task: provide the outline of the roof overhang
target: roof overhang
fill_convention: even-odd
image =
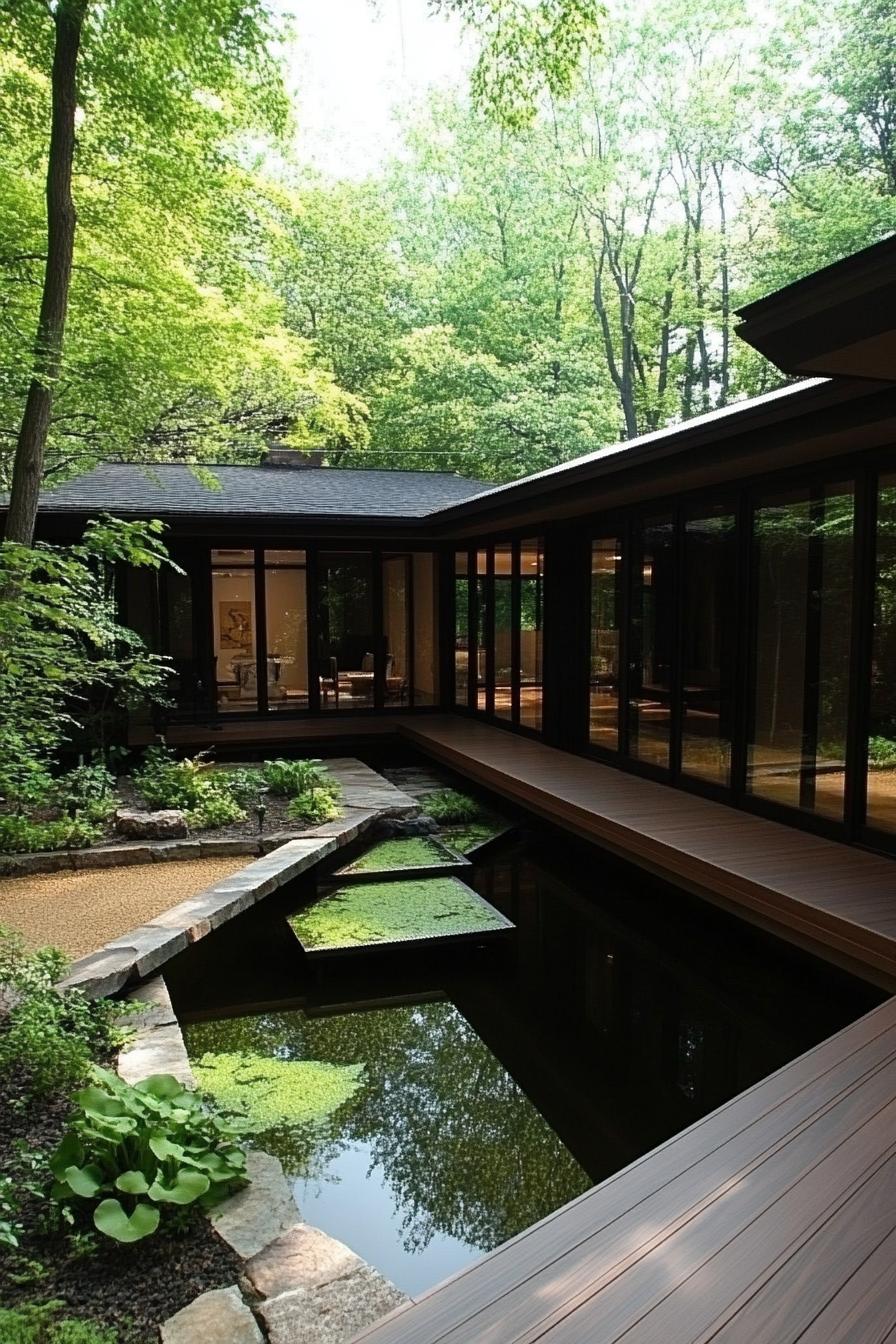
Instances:
[[[742,322],[736,334],[788,374],[839,376],[896,381],[896,235],[829,266],[738,310]]]

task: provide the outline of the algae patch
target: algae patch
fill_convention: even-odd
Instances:
[[[319,1126],[355,1095],[363,1082],[364,1064],[335,1064],[314,1060],[289,1060],[253,1054],[206,1052],[191,1064],[200,1089],[211,1095],[220,1109],[243,1112],[256,1132],[263,1133],[285,1126]]]
[[[508,829],[508,823],[499,817],[484,817],[471,823],[445,828],[442,832],[442,837],[446,845],[460,854],[464,855],[493,839]]]
[[[377,842],[341,871],[352,873],[411,870],[415,868],[440,867],[457,861],[455,853],[436,840],[422,836],[412,836],[387,839]]]
[[[431,940],[480,933],[494,933],[513,927],[507,919],[457,878],[449,877],[358,883],[336,889],[290,919],[289,924],[307,951],[342,950],[374,944]]]

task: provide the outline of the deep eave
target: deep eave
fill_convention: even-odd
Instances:
[[[788,374],[842,375],[896,381],[896,235],[826,267],[737,310],[742,320],[736,334]]]

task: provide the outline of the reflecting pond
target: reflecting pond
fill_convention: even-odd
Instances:
[[[406,1291],[416,1294],[624,1166],[883,1000],[880,990],[557,832],[532,826],[522,839],[503,840],[464,879],[516,926],[515,932],[488,945],[386,948],[321,963],[303,953],[287,921],[317,895],[309,877],[195,944],[165,968],[200,1082],[224,1101],[250,1105],[263,1145],[278,1154],[295,1178],[302,1215],[347,1243]]]

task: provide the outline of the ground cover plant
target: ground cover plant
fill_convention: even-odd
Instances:
[[[327,776],[322,761],[313,759],[295,760],[278,759],[265,762],[262,771],[268,787],[272,793],[289,799],[288,814],[291,819],[314,824],[319,824],[338,816],[338,801],[341,791],[337,782]]]
[[[303,947],[310,952],[346,950],[371,944],[420,941],[466,934],[497,932],[511,927],[503,916],[454,876],[350,884],[336,889],[290,918],[289,923]]]
[[[134,1090],[107,1070],[128,1028],[120,1005],[53,988],[66,966],[63,956],[53,949],[27,950],[18,936],[0,929],[0,1302],[0,1339],[5,1344],[149,1344],[157,1339],[157,1324],[207,1289],[235,1282],[240,1262],[215,1235],[198,1207],[242,1181],[241,1126],[213,1114],[172,1079],[155,1080]],[[158,1230],[134,1247],[127,1239],[157,1221]]]
[[[479,817],[481,810],[480,804],[472,797],[452,788],[446,788],[426,795],[422,801],[426,813],[442,824],[447,824],[474,821]]]
[[[452,849],[465,856],[474,850],[499,836],[508,829],[507,821],[497,816],[483,813],[478,819],[464,824],[445,827],[441,832],[444,842]]]
[[[344,868],[339,873],[355,873],[410,870],[415,868],[438,867],[456,861],[456,855],[437,840],[428,836],[408,836],[383,839],[373,845]]]

